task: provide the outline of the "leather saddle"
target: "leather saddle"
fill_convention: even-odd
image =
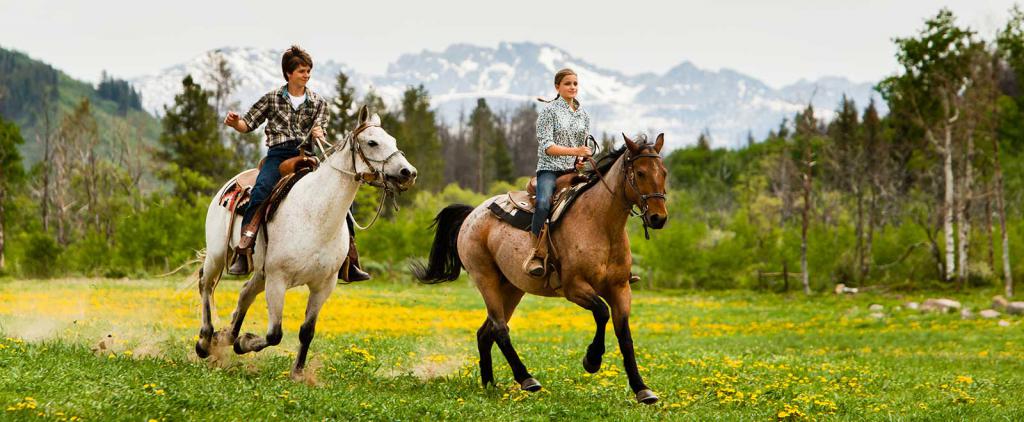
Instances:
[[[557,193],[561,192],[575,184],[585,182],[589,180],[586,176],[575,173],[567,173],[556,178],[554,193]],[[529,181],[526,188],[526,192],[533,196],[536,196],[537,177],[532,177]],[[552,195],[552,202],[554,203],[555,195]]]
[[[317,168],[319,164],[318,160],[314,157],[303,154],[286,160],[279,165],[279,170],[281,177],[274,187],[270,196],[261,206],[265,209],[274,209],[279,202],[283,200],[291,186],[307,173]],[[232,185],[220,196],[219,203],[236,214],[242,214],[248,204],[251,197],[251,191],[255,184],[260,170],[264,163],[262,159],[256,168],[246,170],[236,176]]]

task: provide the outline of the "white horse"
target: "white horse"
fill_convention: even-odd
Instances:
[[[265,234],[258,235],[253,252],[254,273],[241,290],[236,309],[232,314],[231,329],[227,339],[238,354],[261,350],[268,346],[280,344],[282,337],[282,316],[285,290],[305,284],[310,290],[305,316],[299,335],[301,345],[291,373],[293,378],[301,377],[319,311],[336,286],[338,271],[347,255],[349,243],[346,215],[361,184],[366,183],[391,189],[405,190],[415,183],[416,171],[397,147],[397,141],[381,127],[379,115],[370,116],[365,106],[359,110],[357,128],[343,141],[331,148],[320,167],[297,182],[265,227]],[[215,312],[213,294],[231,253],[240,238],[240,219],[236,219],[228,240],[228,226],[232,220],[231,211],[219,204],[219,197],[234,183],[233,179],[220,189],[209,206],[206,221],[206,257],[199,274],[199,288],[202,300],[202,325],[195,351],[200,358],[208,357],[214,333],[212,316]],[[251,333],[239,334],[246,313],[256,296],[262,291],[266,292],[269,320],[266,336],[258,336]]]

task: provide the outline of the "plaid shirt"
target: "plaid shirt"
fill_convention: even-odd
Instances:
[[[328,119],[328,106],[326,101],[307,87],[306,92],[306,100],[296,109],[292,108],[287,90],[287,84],[279,89],[269,92],[259,99],[242,118],[251,132],[266,121],[266,145],[270,147],[293,140],[303,141],[309,136],[313,126],[319,126],[326,131]]]

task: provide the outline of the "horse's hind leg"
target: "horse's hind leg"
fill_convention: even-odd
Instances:
[[[496,343],[510,366],[514,377],[523,390],[534,392],[541,389],[541,384],[532,377],[518,355],[511,342],[506,316],[505,303],[509,294],[516,294],[508,289],[495,268],[487,274],[477,274],[477,286],[484,299],[488,315],[488,320],[481,329],[483,333],[484,341],[477,344],[483,347],[487,341]],[[521,290],[517,295],[522,295]],[[482,370],[482,377],[485,375]],[[493,382],[493,375],[490,376]]]
[[[477,332],[478,348],[480,356],[480,371],[483,387],[494,383],[492,356],[491,352],[495,340],[491,334],[493,330],[491,327],[491,319],[487,318]],[[509,283],[505,282],[503,285],[502,292],[504,317],[506,322],[511,319],[513,312],[525,293]]]
[[[284,283],[278,278],[272,278],[269,283],[265,282],[265,294],[267,302],[268,314],[268,328],[267,333],[263,338],[251,333],[246,333],[235,340],[233,348],[236,354],[242,354],[250,352],[257,352],[269,346],[280,344],[283,335],[282,330],[282,318],[284,302],[284,297],[286,288]]]
[[[208,357],[214,331],[212,319],[215,311],[213,300],[213,294],[223,270],[223,257],[215,254],[205,256],[203,265],[199,272],[199,277],[198,286],[201,297],[201,327],[198,340],[195,346],[197,356],[204,359]]]
[[[566,296],[568,300],[593,313],[596,327],[596,331],[593,339],[587,350],[582,363],[585,370],[590,373],[595,373],[600,369],[602,362],[602,357],[605,351],[605,338],[606,326],[609,319],[609,308],[588,283],[567,283],[566,288]]]
[[[319,312],[333,291],[336,284],[333,273],[330,279],[322,286],[318,288],[310,287],[310,295],[308,299],[304,322],[301,326],[299,334],[300,346],[294,365],[291,372],[291,378],[297,381],[302,379],[303,371],[306,361],[309,348],[315,332],[315,328]]]

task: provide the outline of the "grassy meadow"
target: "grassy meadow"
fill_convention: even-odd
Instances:
[[[1023,420],[1024,410],[1024,333],[1020,316],[963,319],[959,314],[927,314],[901,307],[905,302],[937,297],[939,293],[872,293],[841,297],[766,294],[744,291],[714,292],[636,292],[631,320],[641,374],[662,400],[653,406],[638,405],[628,387],[610,323],[604,365],[595,376],[583,371],[580,362],[593,333],[592,315],[563,300],[526,297],[510,324],[512,339],[525,363],[545,389],[532,394],[519,391],[499,350],[494,350],[497,387],[479,387],[475,331],[486,316],[475,289],[464,280],[428,287],[405,281],[380,281],[339,287],[322,311],[305,380],[297,383],[288,377],[307,294],[303,288],[290,291],[286,299],[284,344],[259,353],[236,357],[227,346],[203,362],[194,357],[193,346],[199,328],[197,291],[183,279],[146,280],[73,279],[0,280],[0,420],[425,420],[448,419],[485,420],[798,420]],[[218,329],[226,325],[242,281],[223,280],[217,292]],[[994,290],[950,295],[975,311],[989,307]],[[250,311],[244,330],[262,334],[266,327],[265,303],[261,296]],[[873,303],[885,306],[879,314],[868,309]]]

